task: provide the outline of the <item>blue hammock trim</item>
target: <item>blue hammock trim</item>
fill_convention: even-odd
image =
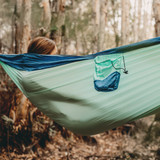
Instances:
[[[19,70],[29,71],[38,70],[54,67],[71,63],[75,62],[80,61],[86,60],[93,59],[97,56],[110,54],[123,53],[137,49],[141,48],[146,47],[152,46],[160,43],[160,37],[156,37],[158,38],[155,38],[143,41],[136,43],[131,44],[115,48],[107,50],[93,54],[84,56],[77,56],[59,55],[42,55],[30,53],[14,55],[0,55],[0,61],[1,61],[9,65],[10,66]]]

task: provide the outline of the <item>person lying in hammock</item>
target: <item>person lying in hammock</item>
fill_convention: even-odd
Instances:
[[[37,37],[33,39],[30,43],[28,47],[28,53],[33,53],[42,54],[51,55],[55,55],[57,53],[57,49],[56,45],[54,41],[48,38],[44,37]]]
[[[38,109],[34,107],[33,106],[29,101],[22,93],[19,89],[17,92],[19,92],[17,99],[22,99],[19,101],[21,102],[17,104],[17,107],[11,108],[10,113],[10,119],[11,117],[14,121],[17,127],[16,126],[16,130],[17,130],[21,129],[19,127],[20,125],[18,124],[22,124],[22,121],[24,125],[30,121],[34,120],[33,119],[33,116],[34,112]],[[32,53],[48,55],[55,55],[57,53],[57,49],[56,45],[54,41],[48,38],[44,37],[35,37],[30,43],[28,47],[28,53]],[[29,112],[30,116],[28,114]],[[30,117],[29,119],[27,118]]]

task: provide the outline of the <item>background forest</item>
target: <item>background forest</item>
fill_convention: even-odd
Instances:
[[[54,40],[58,48],[58,54],[73,55],[83,55],[95,53],[107,49],[141,41],[147,39],[160,36],[160,0],[0,0],[0,54],[17,54],[26,53],[29,42],[36,36],[45,36]],[[0,159],[53,159],[104,159],[160,159],[160,128],[159,115],[148,117],[101,134],[89,137],[76,135],[65,129],[49,119],[34,107],[16,87],[1,68],[0,77],[0,116]]]

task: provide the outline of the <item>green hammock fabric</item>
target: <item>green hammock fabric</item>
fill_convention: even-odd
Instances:
[[[160,110],[160,44],[151,46],[130,51],[124,53],[125,61],[129,74],[125,74],[122,70],[116,70],[121,73],[121,76],[118,89],[111,92],[99,92],[95,90],[93,82],[95,78],[102,79],[100,78],[109,74],[106,72],[99,74],[96,68],[96,64],[94,59],[86,60],[46,69],[29,72],[30,71],[23,71],[15,69],[4,63],[0,62],[2,66],[11,78],[20,89],[29,99],[35,106],[49,117],[54,120],[59,124],[72,131],[78,134],[85,135],[90,135],[99,133],[116,127],[128,122],[150,115],[156,113]],[[114,63],[115,67],[123,67],[122,58],[120,55],[120,61]],[[112,58],[111,54],[109,59],[115,61],[115,56],[119,57],[120,54],[115,54]],[[109,64],[110,69],[110,73],[115,70],[114,67]],[[99,67],[103,68],[103,65]]]

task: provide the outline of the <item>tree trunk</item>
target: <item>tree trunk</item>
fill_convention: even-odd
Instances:
[[[23,12],[22,16],[23,15],[22,29],[22,33],[21,48],[21,53],[26,53],[27,51],[28,46],[31,38],[31,0],[23,0],[22,10]]]
[[[141,31],[143,38],[140,40],[145,40],[147,37],[148,27],[146,26],[149,26],[148,21],[149,23],[148,14],[146,10],[146,8],[150,8],[149,7],[147,3],[144,3],[144,7],[143,18],[143,30]]]
[[[119,7],[118,3],[120,2],[117,3],[117,2],[113,0],[111,1],[112,15],[112,19],[111,24],[113,28],[115,39],[115,46],[118,47],[119,45],[120,38],[119,33],[118,26],[119,24],[117,20],[117,17],[119,17],[119,11],[118,13]]]
[[[153,0],[153,7],[155,22],[155,30],[156,36],[160,36],[160,0]]]
[[[51,39],[54,39],[56,43],[58,50],[58,54],[64,53],[63,54],[66,52],[63,50],[63,46],[65,49],[65,39],[64,41],[65,35],[65,0],[56,0],[58,1],[54,2],[54,8],[55,12],[54,16],[56,17],[55,20],[56,18],[55,22],[52,23],[54,23],[54,27],[56,27],[52,30],[51,35]]]
[[[21,39],[21,34],[22,30],[20,25],[22,24],[20,24],[21,18],[22,5],[22,1],[20,0],[16,0],[14,15],[15,19],[14,21],[15,31],[15,37],[14,35],[15,39],[15,54],[20,54],[20,49],[21,51],[20,47],[21,41],[20,43]]]
[[[94,28],[95,36],[95,44],[96,46],[94,51],[92,52],[98,52],[102,50],[106,49],[105,46],[105,33],[106,21],[107,7],[108,1],[104,0],[95,0],[93,5],[94,9],[93,9],[95,17],[94,22],[94,26],[95,30]]]
[[[105,32],[106,22],[107,8],[108,0],[101,0],[100,3],[100,21],[99,26],[100,24],[99,29],[99,36],[98,40],[99,46],[98,44],[99,48],[99,52],[100,51],[107,49],[105,47],[105,35],[106,37]]]
[[[23,14],[22,12],[23,19],[21,27],[22,25],[22,31],[21,48],[21,53],[26,53],[28,48],[29,43],[31,35],[31,0],[25,0],[23,1],[22,2],[22,10]],[[22,119],[27,119],[28,109],[27,99],[19,90],[18,93],[19,91],[18,96],[19,94],[17,102],[18,100],[19,102],[17,104],[16,108],[15,117],[16,123],[18,120],[18,122]],[[16,44],[19,45],[19,43],[18,43],[20,39],[18,36]],[[17,1],[18,3],[18,0]]]
[[[97,0],[95,0],[94,6],[95,18],[95,35],[96,49],[94,52],[96,52],[100,51],[99,41],[99,37],[100,23],[100,13],[101,1]]]
[[[122,15],[121,26],[121,41],[122,45],[125,45],[129,43],[129,34],[130,24],[129,22],[130,18],[129,14],[130,8],[130,2],[125,0],[121,0]]]
[[[134,34],[133,37],[134,35],[134,40],[132,41],[137,42],[138,40],[138,36],[137,32],[138,24],[138,2],[140,2],[135,0],[134,5],[134,12],[135,12],[134,16],[133,27]]]
[[[141,27],[141,23],[142,19],[141,21],[142,17],[142,0],[139,0],[138,3],[138,15],[137,20],[138,18],[138,24],[137,29],[138,37],[137,41],[141,41],[143,36],[142,34],[141,36],[141,30],[140,25]]]
[[[50,7],[49,0],[42,0],[42,4],[44,9],[43,12],[43,24],[46,34],[48,34],[50,30],[51,18],[51,11]]]

